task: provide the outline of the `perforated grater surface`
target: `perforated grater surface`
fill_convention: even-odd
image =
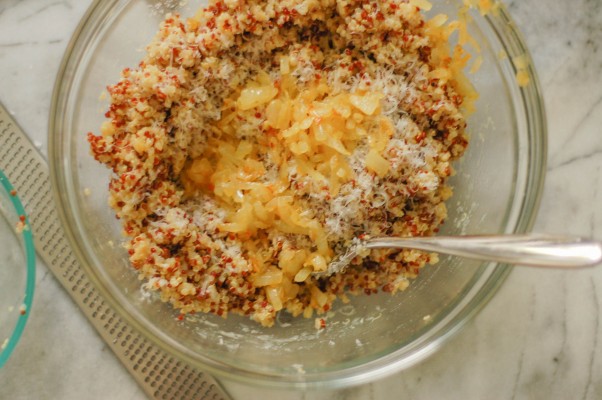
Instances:
[[[28,212],[37,252],[100,335],[146,393],[153,399],[179,399],[225,400],[229,398],[214,378],[167,354],[153,345],[143,336],[131,327],[108,305],[85,275],[73,253],[62,229],[57,212],[54,206],[47,163],[0,103],[0,166],[15,187]]]

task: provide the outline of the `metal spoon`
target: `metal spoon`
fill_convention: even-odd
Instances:
[[[602,242],[578,237],[552,235],[546,234],[510,234],[504,235],[439,236],[398,238],[392,237],[374,238],[360,241],[349,247],[344,254],[336,257],[332,260],[325,271],[314,272],[313,276],[320,278],[329,276],[343,271],[356,256],[370,249],[387,248],[407,248],[458,256],[470,259],[548,268],[567,268],[571,269],[592,266],[602,262]]]

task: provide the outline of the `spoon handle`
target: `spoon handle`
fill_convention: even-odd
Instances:
[[[531,266],[540,267],[565,268],[578,268],[592,266],[602,261],[602,242],[578,237],[562,236],[543,234],[523,234],[519,235],[484,235],[462,236],[443,236],[400,238],[375,238],[368,240],[365,244],[365,248],[409,248],[440,253],[473,259]]]

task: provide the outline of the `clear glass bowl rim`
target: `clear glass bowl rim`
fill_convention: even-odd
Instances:
[[[240,369],[198,356],[193,356],[185,351],[168,344],[165,335],[139,319],[132,307],[119,302],[114,294],[115,289],[88,264],[70,224],[73,217],[69,209],[65,168],[67,160],[62,151],[63,130],[62,119],[58,111],[64,110],[70,87],[64,85],[72,75],[85,49],[85,39],[97,28],[98,16],[120,3],[126,3],[130,0],[95,0],[90,6],[73,35],[64,55],[57,77],[52,97],[49,120],[49,161],[54,198],[57,203],[61,221],[77,258],[91,280],[118,313],[130,324],[165,352],[187,362],[201,370],[244,383],[272,387],[298,388],[302,389],[322,387],[334,388],[360,384],[378,379],[414,365],[438,349],[484,307],[497,291],[511,270],[509,265],[492,265],[493,271],[478,291],[461,310],[445,323],[434,340],[422,344],[410,357],[400,358],[397,350],[370,363],[328,373],[284,378],[279,375],[267,375]],[[524,56],[529,61],[526,72],[531,83],[520,90],[522,102],[527,121],[528,161],[525,183],[525,191],[518,213],[517,223],[513,228],[513,233],[523,233],[531,230],[539,207],[544,184],[547,159],[547,131],[545,111],[539,82],[529,52],[521,35],[505,7],[500,3],[499,12],[483,17],[503,44],[508,57]],[[505,35],[499,33],[503,28]]]
[[[30,227],[28,218],[24,208],[17,194],[13,194],[15,189],[10,182],[7,176],[0,169],[0,190],[5,191],[14,209],[16,215],[21,216],[25,216],[25,228],[20,234],[23,240],[24,246],[24,255],[26,259],[26,286],[23,301],[25,312],[20,314],[15,327],[4,348],[0,353],[0,368],[5,365],[20,340],[30,314],[33,301],[35,285],[36,259],[32,233]]]

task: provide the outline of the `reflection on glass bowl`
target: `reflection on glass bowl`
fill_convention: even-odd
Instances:
[[[127,321],[139,329],[161,348],[203,370],[248,383],[302,388],[311,387],[334,387],[367,382],[411,366],[438,348],[485,304],[504,280],[510,268],[444,257],[437,265],[425,268],[407,290],[395,296],[384,294],[355,298],[347,305],[338,304],[329,314],[327,329],[316,331],[314,321],[282,314],[274,328],[263,328],[245,318],[234,316],[224,319],[211,315],[201,315],[177,322],[177,312],[168,305],[142,295],[140,283],[119,243],[123,240],[118,222],[107,205],[108,172],[90,157],[85,133],[100,126],[107,105],[98,99],[107,84],[115,82],[123,68],[137,65],[143,48],[152,38],[161,19],[159,2],[132,1],[98,1],[93,4],[76,33],[66,54],[53,97],[50,126],[50,160],[55,193],[63,222],[78,257],[93,281]],[[464,158],[456,165],[457,173],[451,182],[456,192],[448,204],[449,218],[441,233],[517,233],[529,230],[534,219],[544,179],[546,144],[545,116],[537,79],[529,61],[528,52],[503,6],[493,15],[472,14],[468,29],[481,48],[482,66],[470,79],[480,94],[475,113],[469,117],[471,144]],[[453,13],[462,1],[434,2],[431,13]],[[190,15],[202,2],[192,1],[176,7],[182,15]],[[518,68],[529,82],[520,87],[516,79]],[[512,61],[521,58],[520,67]]]

